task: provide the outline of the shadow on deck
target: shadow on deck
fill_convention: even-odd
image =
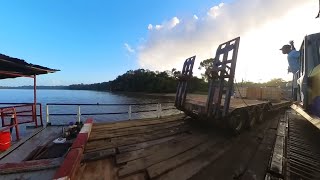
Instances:
[[[205,168],[217,160],[221,165],[233,164],[232,159],[228,158],[224,164],[220,157],[225,156],[232,156],[242,157],[235,164],[242,166],[249,166],[252,159],[257,160],[253,157],[257,151],[258,148],[263,140],[270,142],[263,146],[268,146],[268,148],[259,154],[264,154],[263,159],[266,163],[261,163],[260,169],[265,169],[267,166],[275,136],[275,130],[267,131],[272,125],[276,126],[278,121],[265,123],[261,124],[256,130],[245,132],[237,137],[232,136],[228,133],[199,123],[182,115],[176,115],[167,117],[160,119],[148,119],[111,123],[94,124],[86,147],[81,165],[76,174],[77,179],[98,179],[103,177],[109,179],[188,179],[204,171],[213,171]],[[199,176],[203,178],[211,179],[215,177],[204,173],[207,176]],[[259,172],[261,177],[264,177],[265,171]],[[272,139],[267,135],[274,132]],[[245,147],[247,142],[249,147]],[[242,162],[243,158],[247,161]],[[235,176],[231,173],[230,177]]]

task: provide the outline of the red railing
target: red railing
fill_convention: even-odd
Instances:
[[[42,115],[42,107],[40,103],[39,103],[35,105],[33,104],[18,104],[6,107],[1,107],[1,109],[10,108],[14,108],[15,110],[16,116],[18,119],[18,124],[31,123],[35,122],[36,129],[38,126],[38,116],[40,119],[41,126],[43,126]],[[12,113],[7,113],[5,114],[1,113],[2,127],[10,126],[11,125],[11,121],[9,124],[6,123],[5,118],[10,117],[11,119]],[[39,114],[41,115],[37,115],[37,106],[39,109]],[[0,103],[0,104],[4,104],[5,103]]]
[[[2,127],[5,127],[0,129],[0,132],[2,132],[12,128],[15,127],[16,135],[16,139],[19,140],[19,131],[17,117],[16,111],[14,107],[2,107],[1,109],[0,107],[0,111],[2,122]],[[5,125],[5,121],[7,117],[10,117],[10,125]]]

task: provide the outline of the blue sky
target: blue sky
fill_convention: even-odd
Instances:
[[[148,33],[147,25],[160,23],[175,16],[191,16],[194,14],[205,14],[209,8],[221,2],[210,0],[156,0],[150,1],[146,0],[126,1],[122,0],[114,1],[88,1],[76,0],[20,1],[8,0],[0,2],[0,53],[15,57],[24,59],[28,62],[62,70],[54,74],[41,76],[39,78],[39,85],[51,85],[81,83],[91,83],[111,80],[130,69],[135,69],[140,67],[135,56],[129,54],[124,45],[126,43],[136,47]],[[20,78],[16,80],[5,80],[0,82],[0,85],[15,85],[30,84],[32,81]]]
[[[299,48],[301,41],[306,34],[319,32],[320,26],[319,19],[314,18],[318,11],[318,0],[218,0],[144,0],[126,1],[122,0],[114,1],[54,0],[40,1],[30,0],[26,1],[4,0],[0,2],[0,53],[15,57],[24,59],[28,62],[62,70],[58,73],[47,75],[38,76],[38,85],[66,85],[78,83],[92,83],[108,81],[113,79],[131,69],[143,68],[162,71],[174,68],[180,69],[185,59],[193,55],[197,55],[193,73],[198,76],[202,73],[197,69],[201,60],[213,57],[218,45],[233,38],[240,36],[241,40],[236,69],[236,80],[240,82],[242,80],[258,82],[267,81],[273,78],[291,79],[292,75],[287,73],[287,58],[278,49],[293,39]],[[0,80],[0,86],[32,85],[32,80],[24,78],[18,78],[13,80]]]

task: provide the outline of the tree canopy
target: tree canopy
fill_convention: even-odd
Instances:
[[[114,79],[113,81],[84,85],[86,84],[78,84],[69,86],[70,89],[95,90],[106,91],[119,92],[123,91],[130,92],[138,92],[159,93],[172,93],[176,92],[177,82],[178,84],[177,77],[180,73],[180,71],[176,71],[176,69],[172,69],[172,71],[166,71],[160,72],[156,71],[152,71],[145,69],[139,69],[135,70],[130,70]],[[192,77],[189,84],[189,92],[200,91],[207,91],[208,87],[208,83],[203,80],[196,77]]]

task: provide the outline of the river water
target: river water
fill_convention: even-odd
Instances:
[[[122,94],[106,92],[79,90],[37,90],[37,102],[42,104],[43,114],[43,121],[45,124],[47,120],[46,111],[46,104],[51,103],[85,104],[115,104],[146,103],[153,103],[173,101],[173,98],[158,96],[148,96],[133,94]],[[95,122],[110,122],[115,121],[126,120],[130,117],[128,113],[129,109],[129,105],[116,105],[104,106],[100,105],[90,106],[85,106],[81,105],[80,110],[80,114],[93,113],[100,113],[100,115],[81,115],[81,121],[84,121],[88,118],[93,118]],[[74,122],[78,120],[78,115],[59,116],[53,114],[78,114],[79,108],[77,105],[67,106],[49,105],[49,116],[48,120],[53,124],[66,124],[70,122]],[[33,90],[17,89],[0,89],[0,103],[33,103]],[[141,118],[156,117],[160,112],[152,111],[154,112],[132,113],[131,116],[132,119]],[[157,109],[157,104],[153,105],[145,105],[139,106],[135,105],[130,107],[132,112],[139,111],[154,110]],[[162,116],[171,114],[180,113],[176,110],[168,110],[164,111],[160,111]],[[161,109],[171,108],[173,107],[173,103],[161,104]],[[125,114],[118,114],[102,115],[102,113],[119,113],[117,112]]]

